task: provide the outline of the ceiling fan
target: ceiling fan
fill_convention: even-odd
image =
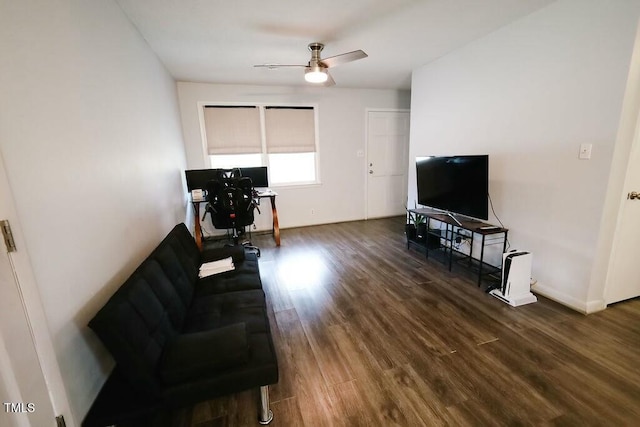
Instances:
[[[368,56],[364,51],[358,50],[329,57],[324,59],[319,56],[324,47],[322,43],[315,42],[309,44],[308,48],[311,53],[311,58],[306,65],[298,64],[293,65],[281,64],[268,64],[254,65],[254,67],[263,67],[273,69],[287,67],[301,67],[305,68],[305,80],[311,83],[322,84],[325,86],[330,86],[335,84],[335,82],[328,72],[328,69],[345,63],[365,58]]]

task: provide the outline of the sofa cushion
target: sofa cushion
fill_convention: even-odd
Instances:
[[[245,248],[241,245],[236,245],[234,246],[228,246],[203,250],[200,256],[200,260],[202,263],[214,261],[224,259],[232,256],[233,263],[238,263],[244,261],[245,257]]]
[[[150,258],[156,259],[165,274],[169,279],[185,306],[189,305],[193,297],[195,280],[196,280],[199,266],[192,269],[185,269],[184,265],[181,263],[178,255],[174,250],[171,245],[166,244],[156,248]]]
[[[244,260],[239,262],[234,261],[234,270],[200,279],[196,282],[195,291],[196,297],[207,295],[231,292],[263,289],[260,277],[258,261],[256,255],[252,253],[246,253]]]
[[[195,332],[213,329],[232,324],[242,322],[246,323],[248,333],[264,332],[268,330],[266,314],[266,304],[263,290],[250,290],[252,291],[234,292],[218,295],[212,295],[196,298],[189,310],[184,326],[183,332]]]
[[[166,275],[156,259],[149,259],[139,267],[139,272],[145,279],[166,311],[174,326],[177,331],[182,329],[188,306],[180,296],[174,286]]]
[[[214,398],[232,393],[244,391],[254,387],[276,383],[278,379],[278,368],[276,354],[270,332],[262,333],[248,333],[250,352],[250,358],[247,364],[234,366],[222,371],[217,375],[203,376],[185,383],[168,385],[163,388],[163,396],[168,405],[177,407],[188,404]]]
[[[174,227],[174,229],[168,234],[171,236],[174,243],[174,248],[178,249],[178,244],[182,250],[180,252],[183,256],[183,262],[196,266],[199,266],[201,253],[193,237],[184,223],[180,223]]]
[[[125,283],[109,300],[89,323],[90,328],[96,333],[113,356],[116,362],[135,388],[140,391],[155,395],[159,394],[160,389],[156,371],[165,345],[173,339],[179,333],[174,327],[168,314],[145,278],[136,271]]]
[[[166,346],[160,367],[160,374],[163,381],[168,384],[180,383],[214,375],[221,370],[248,363],[249,357],[249,350],[245,323],[236,323],[221,328],[205,331],[178,335]]]

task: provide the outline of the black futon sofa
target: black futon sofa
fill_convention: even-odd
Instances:
[[[89,327],[95,332],[115,359],[116,365],[82,423],[86,427],[121,425],[149,426],[160,411],[190,405],[213,398],[258,387],[260,391],[258,421],[267,425],[273,417],[269,407],[268,385],[278,382],[278,366],[270,329],[256,254],[246,251],[240,246],[200,251],[185,224],[178,224],[114,294],[89,323]],[[230,257],[234,258],[235,270],[199,279],[199,268],[202,263]]]

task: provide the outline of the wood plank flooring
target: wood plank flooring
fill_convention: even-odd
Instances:
[[[262,248],[260,265],[280,367],[280,382],[271,388],[271,407],[275,418],[270,426],[501,426],[640,426],[640,300],[630,300],[588,317],[543,298],[531,305],[513,308],[484,293],[472,277],[448,272],[444,264],[425,259],[423,254],[407,250],[403,232],[403,217],[281,230],[282,246],[277,249],[269,235],[254,236],[253,242]],[[172,427],[257,426],[257,391],[249,391],[195,405],[165,418]]]

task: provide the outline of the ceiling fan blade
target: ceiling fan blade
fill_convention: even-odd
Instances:
[[[368,57],[368,56],[364,51],[360,50],[354,51],[338,55],[322,59],[321,62],[329,68],[349,62],[350,62]]]
[[[295,64],[258,64],[253,67],[274,69],[278,68],[293,67],[307,67],[307,65]]]
[[[320,84],[325,87],[334,86],[336,83],[330,74],[327,72],[327,79],[324,83]]]

